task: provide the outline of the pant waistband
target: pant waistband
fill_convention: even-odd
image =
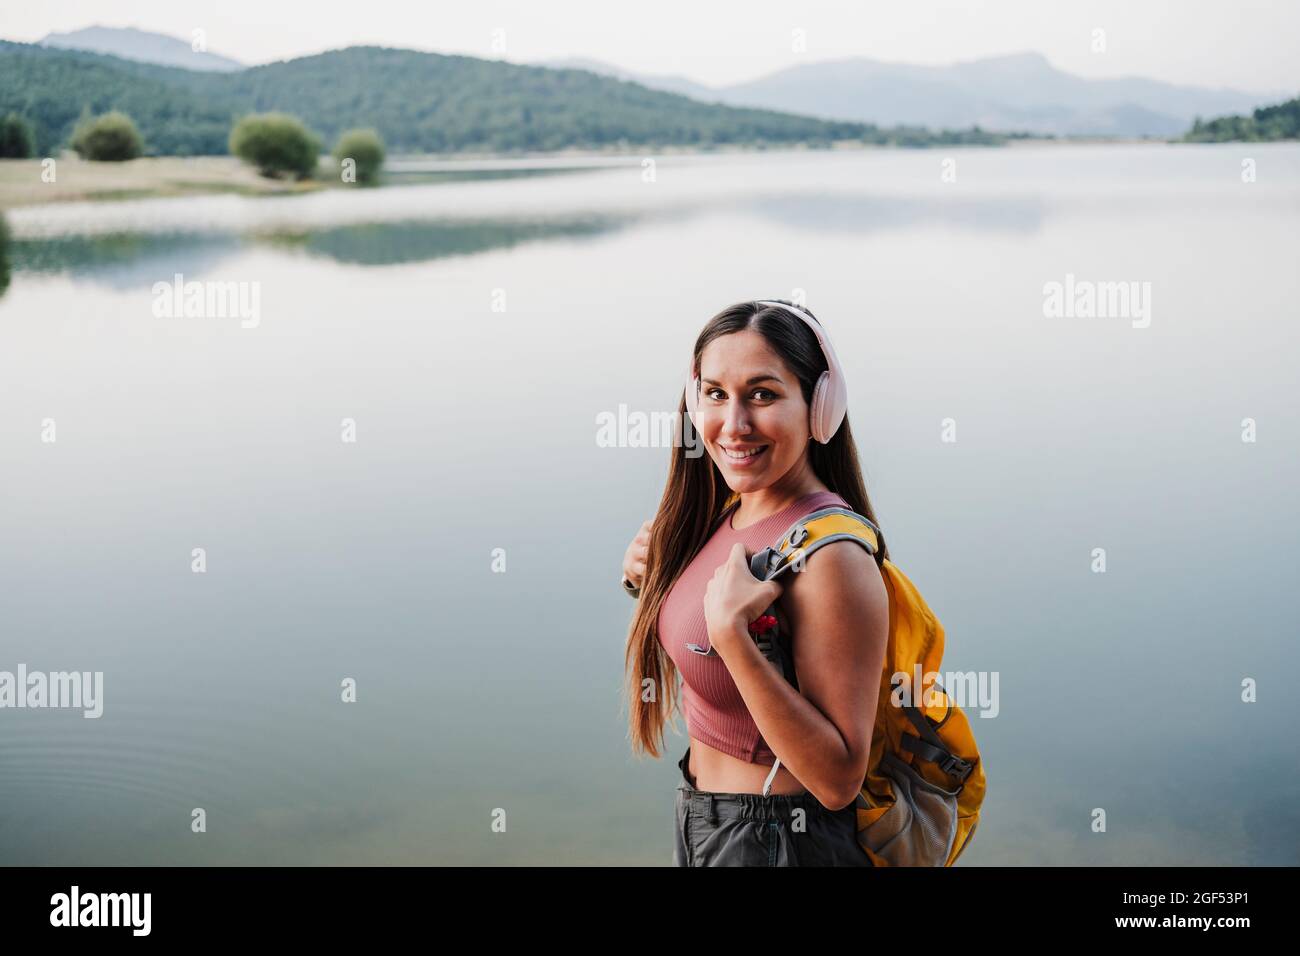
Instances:
[[[677,787],[686,799],[702,807],[709,819],[793,820],[797,811],[801,811],[803,820],[813,815],[823,815],[831,813],[810,793],[787,795],[773,794],[765,797],[760,794],[716,792],[698,790],[689,774],[689,746],[678,762],[682,780]]]

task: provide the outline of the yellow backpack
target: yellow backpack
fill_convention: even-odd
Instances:
[[[951,866],[970,842],[977,825],[986,787],[978,749],[966,716],[937,681],[925,683],[940,673],[945,631],[910,580],[887,558],[880,566],[889,597],[889,632],[872,740],[868,771],[856,803],[858,842],[876,866]],[[835,540],[853,539],[874,555],[878,552],[879,531],[869,519],[848,509],[832,506],[814,511],[793,524],[774,546],[755,553],[750,560],[751,572],[761,580],[776,578],[791,567],[802,568],[802,562],[818,548]],[[797,689],[791,644],[773,604],[766,613],[778,623],[754,639],[765,655]],[[901,688],[907,682],[914,696],[909,701]]]

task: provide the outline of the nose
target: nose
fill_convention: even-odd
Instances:
[[[748,413],[743,401],[733,398],[727,402],[722,432],[723,437],[739,437],[748,434],[751,430]]]

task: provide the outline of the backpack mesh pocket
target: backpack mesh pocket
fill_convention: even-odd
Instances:
[[[944,866],[951,851],[957,830],[957,791],[946,790],[926,780],[909,764],[886,751],[881,760],[880,773],[890,779],[896,798],[891,808],[858,834],[859,842],[891,866]]]

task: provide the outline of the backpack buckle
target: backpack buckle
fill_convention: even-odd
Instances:
[[[955,777],[963,784],[973,769],[973,764],[954,754],[949,753],[937,763],[941,769]]]
[[[781,557],[780,553],[769,546],[751,556],[749,563],[750,572],[757,580],[766,581],[775,564],[779,564]]]

